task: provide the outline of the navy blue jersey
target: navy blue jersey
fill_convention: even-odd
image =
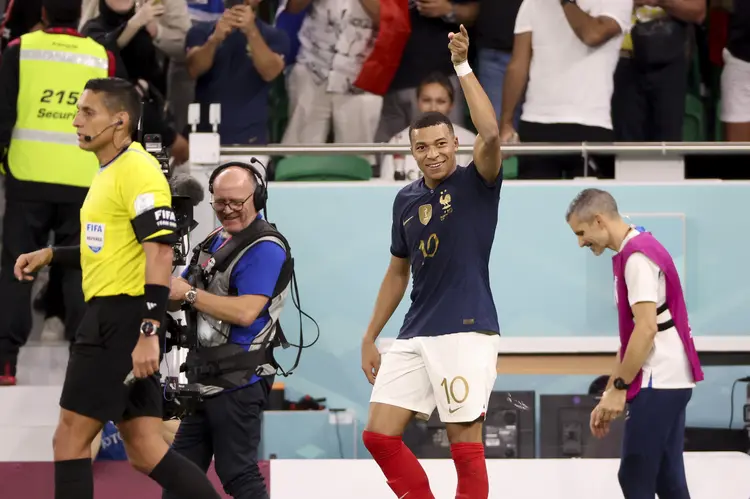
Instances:
[[[498,319],[489,283],[489,261],[497,223],[502,174],[491,187],[482,179],[473,162],[467,167],[459,167],[435,189],[428,188],[422,178],[401,189],[394,200],[391,252],[395,257],[410,259],[413,284],[411,299],[412,303],[399,334],[399,339],[475,331],[499,333]]]

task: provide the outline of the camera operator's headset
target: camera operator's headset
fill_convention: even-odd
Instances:
[[[209,194],[214,195],[213,185],[216,178],[220,173],[231,167],[238,167],[244,169],[254,176],[255,184],[255,189],[253,193],[253,202],[256,212],[263,212],[264,217],[267,218],[267,211],[266,206],[268,198],[268,193],[266,183],[260,171],[251,164],[257,163],[262,165],[261,161],[254,157],[252,157],[249,164],[241,162],[233,161],[220,165],[214,170],[209,178],[208,186]]]
[[[313,346],[318,340],[320,336],[320,329],[318,323],[309,315],[301,309],[299,296],[299,292],[296,281],[296,276],[292,272],[292,287],[291,292],[292,300],[300,315],[300,343],[297,345],[287,341],[287,346],[291,346],[298,349],[297,359],[294,366],[286,373],[282,368],[281,373],[284,377],[290,375],[297,366],[301,354],[301,350]],[[263,211],[264,218],[267,218],[267,207],[266,207],[268,196],[267,186],[265,181],[259,170],[251,165],[256,163],[265,167],[261,161],[254,157],[252,157],[249,164],[236,161],[226,163],[219,166],[214,170],[209,178],[208,189],[210,194],[213,195],[213,184],[217,176],[223,171],[231,167],[239,167],[251,173],[255,179],[256,186],[253,195],[253,201],[254,207],[257,212]],[[310,344],[304,344],[302,326],[302,317],[303,315],[312,321],[315,325],[317,332],[315,339]]]

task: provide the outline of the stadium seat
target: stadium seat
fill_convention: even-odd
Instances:
[[[357,156],[290,156],[280,160],[276,168],[275,181],[363,181],[370,180],[372,176],[372,169],[370,163],[364,158]]]
[[[685,108],[685,115],[683,127],[683,141],[688,142],[699,142],[707,140],[706,139],[704,108],[703,104],[699,97],[689,93],[687,94]]]
[[[503,179],[516,179],[518,176],[518,158],[515,156],[508,158],[504,159],[502,164],[503,170]]]

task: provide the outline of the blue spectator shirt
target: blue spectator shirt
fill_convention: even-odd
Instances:
[[[268,143],[269,119],[269,93],[271,84],[263,79],[256,69],[253,61],[248,52],[248,40],[242,32],[236,30],[229,34],[217,49],[211,69],[199,77],[196,83],[196,101],[201,105],[201,119],[198,132],[209,132],[213,129],[209,123],[209,106],[213,103],[221,103],[221,122],[218,128],[222,145],[243,144],[263,145]],[[256,24],[269,49],[287,59],[290,48],[289,36],[283,31],[275,28],[257,19]],[[186,50],[204,45],[215,29],[215,23],[196,23],[188,32],[186,39]]]
[[[194,22],[213,22],[219,19],[225,10],[224,4],[224,0],[187,0],[188,8],[191,19]]]

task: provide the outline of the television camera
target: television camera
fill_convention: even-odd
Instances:
[[[200,348],[196,321],[187,321],[186,325],[183,320],[168,313],[161,333],[162,350],[167,367],[179,367],[179,373],[175,373],[172,369],[162,378],[163,404],[163,418],[167,420],[176,418],[180,419],[195,412],[204,397],[214,392],[205,393],[206,387],[195,383],[180,383],[180,374],[188,372],[186,363],[180,354],[186,350],[195,354]],[[174,267],[187,265],[190,251],[189,234],[197,225],[193,217],[193,210],[204,198],[203,186],[195,179],[185,174],[174,174],[170,161],[169,151],[162,144],[161,136],[157,134],[144,134],[142,142],[145,150],[155,157],[169,183],[172,194],[172,206],[177,222],[179,241],[173,246],[174,254],[173,263]],[[299,344],[294,344],[287,341],[280,330],[274,345],[284,348],[295,347],[298,351],[293,366],[287,372],[276,365],[281,375],[288,376],[298,366],[302,349],[310,347],[317,342],[320,332],[317,322],[300,308],[299,295],[296,280],[292,270],[291,290],[292,301],[299,313]],[[313,322],[317,330],[316,338],[306,345],[303,338],[302,318],[303,315]],[[190,265],[185,279],[194,287],[204,277],[202,267]],[[187,318],[191,306],[183,304],[182,310]],[[133,382],[132,372],[125,384]]]
[[[146,151],[156,158],[160,165],[162,172],[169,183],[172,194],[172,208],[176,218],[178,237],[178,242],[173,245],[174,256],[173,261],[173,266],[186,266],[189,249],[188,235],[197,225],[194,219],[193,208],[199,204],[204,198],[203,188],[197,180],[185,174],[174,174],[170,161],[171,159],[167,148],[163,146],[161,136],[157,134],[146,134],[143,138],[143,144]]]
[[[189,249],[189,233],[198,226],[194,219],[193,210],[204,198],[203,188],[197,180],[185,174],[174,174],[169,153],[159,134],[144,134],[142,140],[143,146],[159,163],[161,169],[169,184],[172,195],[172,205],[178,229],[178,242],[173,245],[173,267],[186,266]],[[179,377],[167,375],[162,381],[164,402],[164,420],[180,418],[192,412],[201,400],[201,393],[197,386],[189,384],[179,384]],[[177,352],[173,352],[173,348],[195,350],[198,346],[197,330],[191,331],[183,323],[182,319],[176,319],[168,313],[163,333],[163,355],[175,358],[174,363],[178,363]]]

